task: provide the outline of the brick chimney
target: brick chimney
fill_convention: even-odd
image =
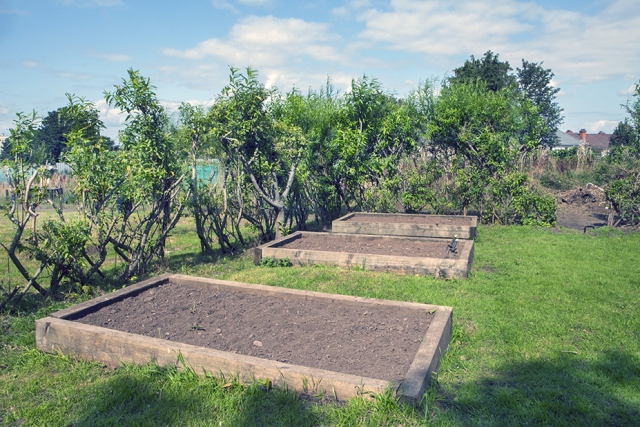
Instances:
[[[581,129],[579,132],[581,141],[584,142],[586,142],[586,131],[585,129]]]

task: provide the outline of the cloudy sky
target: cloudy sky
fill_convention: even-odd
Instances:
[[[636,0],[541,0],[529,2],[510,0],[458,1],[376,0],[286,2],[282,0],[187,0],[179,2],[139,0],[0,0],[0,133],[7,134],[17,111],[37,110],[41,116],[66,104],[65,93],[74,93],[96,103],[108,128],[106,134],[115,137],[124,117],[106,105],[103,93],[121,81],[131,66],[151,79],[161,100],[172,111],[183,101],[208,103],[228,81],[228,66],[256,68],[266,85],[274,85],[283,90],[317,88],[330,76],[337,89],[345,90],[353,78],[366,74],[377,78],[390,91],[402,97],[424,79],[444,79],[472,55],[479,57],[489,49],[516,68],[524,60],[542,62],[556,74],[552,83],[561,88],[558,99],[566,117],[561,129],[611,132],[625,114],[619,105],[627,100],[640,76],[640,2]]]

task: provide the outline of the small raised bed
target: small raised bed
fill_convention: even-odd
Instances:
[[[396,236],[422,237],[470,239],[475,238],[477,230],[477,217],[473,216],[439,215],[410,214],[374,213],[358,213],[348,214],[332,222],[332,231],[338,233],[345,233],[379,235]]]
[[[179,355],[194,372],[233,375],[246,382],[266,377],[276,385],[285,385],[300,392],[322,393],[342,399],[365,392],[382,392],[390,387],[399,398],[418,403],[448,345],[451,335],[452,309],[448,307],[329,294],[177,275],[163,275],[71,307],[36,321],[36,344],[38,349],[48,352],[59,352],[82,359],[98,361],[113,367],[125,362],[142,364],[152,362],[162,366],[174,365],[180,368]],[[211,348],[189,343],[207,340],[219,343]],[[225,343],[237,347],[235,351],[224,351]],[[291,363],[305,358],[309,359],[308,365]],[[279,352],[268,357],[255,357],[261,355]],[[376,375],[362,375],[372,371]]]
[[[367,270],[392,272],[405,275],[427,275],[446,278],[467,278],[473,259],[474,242],[470,240],[457,240],[457,253],[451,253],[446,250],[451,240],[445,239],[353,234],[302,232],[296,232],[290,235],[255,248],[254,263],[259,264],[262,258],[288,259],[295,265],[325,264],[346,267],[359,267]]]

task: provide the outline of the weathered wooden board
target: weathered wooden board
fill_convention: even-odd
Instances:
[[[269,378],[275,385],[283,385],[300,392],[325,392],[343,399],[365,392],[381,393],[390,387],[397,396],[406,401],[414,403],[419,402],[450,341],[451,335],[452,309],[448,307],[414,303],[363,298],[217,280],[179,275],[164,275],[55,313],[36,321],[36,347],[50,353],[59,352],[82,359],[98,361],[112,367],[116,367],[123,362],[143,364],[153,362],[161,366],[181,366],[177,356],[182,355],[184,362],[196,372],[239,376],[241,380],[249,382],[256,378]],[[144,290],[167,282],[230,290],[278,298],[331,301],[338,310],[355,305],[369,304],[403,310],[409,315],[435,311],[435,315],[410,367],[404,379],[398,383],[274,361],[128,333],[80,323],[72,320],[115,302],[135,295]]]
[[[410,256],[383,255],[363,253],[335,252],[312,250],[291,249],[281,246],[309,232],[298,232],[260,246],[254,249],[254,264],[259,264],[263,258],[289,259],[293,265],[303,265],[324,264],[345,267],[357,267],[372,271],[391,272],[403,275],[418,275],[433,276],[443,278],[467,278],[473,260],[474,248],[473,240],[458,240],[458,250],[459,256],[455,258],[430,258]],[[366,235],[356,235],[360,238],[391,239],[422,241],[434,240],[442,243],[443,239],[417,238],[394,236]],[[346,239],[352,238],[354,234],[330,233],[314,233],[335,236],[342,236]]]
[[[442,238],[474,239],[477,232],[477,216],[456,216],[412,214],[383,214],[359,212],[348,214],[332,222],[332,233],[348,233],[393,236],[423,237]],[[394,217],[396,221],[380,220],[381,216],[388,217]],[[420,220],[425,220],[422,224]]]

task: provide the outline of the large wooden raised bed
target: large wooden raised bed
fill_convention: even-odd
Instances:
[[[98,361],[114,368],[123,362],[142,364],[152,362],[162,366],[174,365],[180,368],[179,356],[196,372],[229,375],[237,375],[243,382],[267,377],[276,385],[285,385],[301,392],[323,392],[341,399],[367,392],[382,392],[389,388],[399,397],[410,402],[419,402],[448,345],[451,335],[452,308],[414,303],[363,298],[288,289],[177,275],[163,275],[54,313],[36,321],[36,344],[38,349],[51,353],[59,352],[82,359]],[[170,341],[82,323],[83,319],[104,310],[112,310],[119,303],[126,303],[139,295],[144,297],[153,291],[160,293],[162,287],[168,285],[237,293],[268,299],[281,299],[325,306],[334,313],[343,312],[366,315],[366,311],[389,310],[399,312],[401,317],[432,316],[427,330],[418,334],[423,338],[415,345],[417,350],[403,380],[389,381],[286,363]],[[256,321],[264,322],[270,320],[256,317]],[[377,354],[369,354],[368,358],[375,358]]]
[[[263,258],[288,259],[295,265],[325,264],[346,267],[358,267],[368,270],[390,272],[405,275],[427,275],[445,278],[467,278],[473,260],[474,240],[457,240],[457,254],[447,253],[446,249],[451,240],[445,239],[354,234],[301,232],[296,232],[290,235],[255,248],[254,261],[258,265]]]
[[[338,233],[348,233],[377,235],[398,236],[421,237],[471,239],[475,238],[477,230],[477,217],[473,216],[439,215],[409,214],[373,213],[357,212],[348,214],[332,222],[332,231]]]

